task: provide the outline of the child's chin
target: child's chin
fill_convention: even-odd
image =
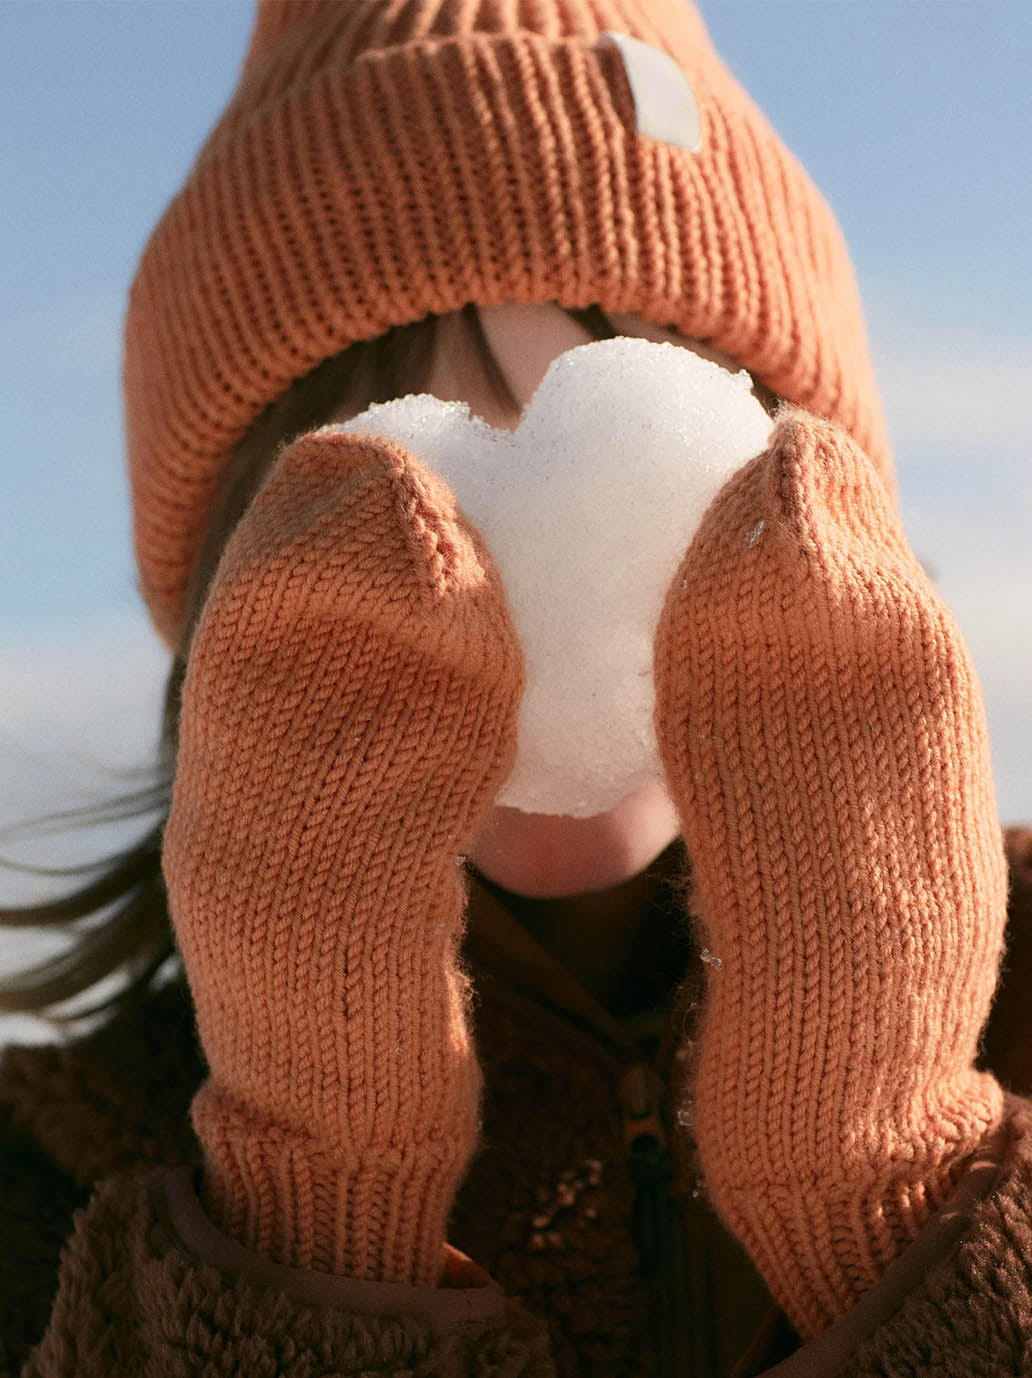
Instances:
[[[560,898],[614,888],[644,871],[679,833],[679,820],[662,781],[656,780],[623,799],[613,810],[586,818],[525,812],[511,807],[493,806],[483,821],[467,853],[476,867],[488,880],[505,889],[528,898]]]

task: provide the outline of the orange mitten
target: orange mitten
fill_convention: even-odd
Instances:
[[[710,1197],[805,1340],[818,1333],[869,1289],[949,1194],[966,1159],[1002,1118],[1002,1090],[994,1078],[973,1066],[996,984],[1005,926],[1007,873],[978,680],[956,626],[910,549],[881,481],[863,452],[840,429],[797,408],[784,408],[767,449],[730,479],[707,512],[668,594],[656,635],[656,725],[668,788],[677,802],[694,877],[696,905],[713,955],[691,1088],[698,1153]]]
[[[463,520],[446,485],[393,442],[357,433],[305,435],[285,450],[227,545],[192,645],[183,695],[180,748],[163,858],[171,908],[210,1072],[192,1104],[192,1121],[205,1153],[204,1205],[218,1225],[253,1249],[279,1262],[367,1279],[434,1286],[441,1274],[447,1214],[478,1137],[481,1074],[468,1029],[469,981],[457,963],[466,894],[458,856],[513,764],[523,661],[497,573],[479,537]]]

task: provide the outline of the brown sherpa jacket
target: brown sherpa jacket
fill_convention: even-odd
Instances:
[[[197,1194],[200,1151],[187,1118],[190,1100],[204,1073],[188,990],[181,979],[166,984],[104,1027],[66,1046],[6,1049],[0,1068],[0,1378],[225,1378],[360,1378],[869,1378],[1000,1378],[1032,1373],[1032,1097],[1032,844],[1032,829],[1007,830],[1011,876],[1007,956],[979,1064],[993,1070],[1008,1091],[1005,1129],[976,1159],[952,1199],[850,1313],[804,1346],[749,1261],[700,1194],[668,1190],[671,1112],[662,1095],[671,1058],[694,1017],[686,993],[702,989],[698,953],[682,954],[682,970],[668,972],[653,1022],[614,1020],[478,881],[477,921],[467,928],[464,954],[476,987],[476,1040],[486,1082],[481,1142],[452,1210],[450,1286],[427,1288],[357,1281],[286,1268],[256,1256],[218,1231],[204,1215]]]

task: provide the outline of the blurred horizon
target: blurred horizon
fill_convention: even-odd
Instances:
[[[107,794],[103,768],[145,768],[154,751],[167,657],[143,614],[133,571],[120,396],[121,333],[127,290],[143,245],[236,83],[254,13],[248,0],[144,0],[140,3],[10,1],[0,7],[0,156],[6,202],[0,225],[0,298],[7,323],[0,360],[6,445],[0,565],[0,759],[7,786],[0,801],[0,830],[28,814]],[[1028,55],[1032,50],[1032,6],[1013,0],[902,3],[898,0],[704,0],[700,7],[718,51],[827,198],[843,226],[865,305],[871,347],[895,451],[903,513],[911,545],[934,575],[969,644],[985,693],[1002,822],[1032,822],[1032,749],[1027,742],[1025,687],[1032,679],[1031,445],[1024,413],[1032,388],[1032,191],[1027,144],[1032,118]],[[0,834],[0,857],[52,857],[54,844],[17,843]],[[0,869],[0,903],[15,879]]]

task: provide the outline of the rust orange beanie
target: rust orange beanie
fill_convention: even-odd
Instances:
[[[689,0],[563,0],[531,7],[455,0],[402,4],[374,0],[261,2],[237,89],[145,248],[131,291],[125,335],[124,393],[139,580],[155,624],[170,647],[180,638],[185,588],[219,478],[228,457],[261,412],[295,380],[350,344],[435,313],[511,301],[629,311],[722,348],[783,397],[841,424],[872,459],[895,499],[892,465],[853,271],[839,226],[811,180],[713,50],[699,14]],[[698,108],[700,136],[697,152],[642,131],[625,62],[607,33],[625,35],[667,55],[686,75]]]

